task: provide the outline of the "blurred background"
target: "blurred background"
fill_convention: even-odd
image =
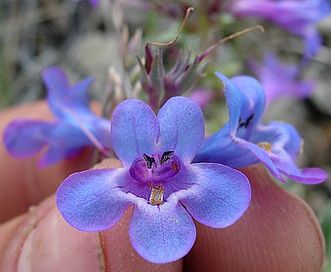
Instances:
[[[192,4],[196,7],[175,45],[164,50],[164,64],[172,66],[180,49],[185,52],[192,49],[192,57],[203,52],[219,39],[248,27],[260,24],[265,28],[265,32],[254,31],[222,44],[209,57],[209,64],[205,71],[205,77],[198,81],[197,86],[207,91],[208,104],[204,109],[208,132],[214,132],[228,120],[228,116],[221,85],[214,75],[214,71],[219,71],[229,76],[240,74],[247,74],[256,76],[247,64],[252,60],[262,63],[265,51],[273,51],[284,63],[301,66],[305,48],[302,39],[271,22],[260,18],[237,18],[223,11],[221,7],[210,7],[218,1],[161,1],[168,5],[167,9],[151,1],[100,1],[99,6],[94,8],[86,1],[77,2],[66,0],[0,0],[0,109],[45,98],[46,93],[41,78],[42,70],[51,65],[57,65],[65,71],[72,83],[88,76],[96,78],[89,93],[95,100],[104,101],[105,95],[119,99],[134,95],[137,81],[137,67],[136,54],[144,57],[144,43],[149,42],[168,42],[176,36],[187,7]],[[319,167],[331,174],[331,16],[327,15],[316,26],[322,38],[322,44],[318,52],[306,62],[297,78],[314,81],[314,89],[308,97],[302,98],[287,96],[271,103],[264,115],[264,121],[278,120],[290,123],[298,130],[304,140],[304,150],[298,161],[300,167]],[[324,271],[331,271],[331,184],[329,180],[319,185],[306,186],[290,181],[285,185],[278,183],[303,198],[314,210],[322,226],[326,240],[327,254]],[[125,77],[129,79],[129,83],[120,81]]]

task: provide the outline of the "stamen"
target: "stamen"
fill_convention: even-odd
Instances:
[[[178,169],[180,169],[178,164],[174,162],[172,162],[171,166],[171,170],[176,173],[180,170]]]
[[[157,165],[156,164],[156,162],[154,158],[149,156],[148,155],[144,153],[143,156],[144,159],[147,163],[147,168],[150,169],[151,169],[153,164]]]
[[[271,143],[269,142],[258,142],[260,143],[255,144],[268,152],[271,152]]]
[[[163,153],[160,161],[161,165],[164,163],[165,163],[169,161],[171,156],[174,154],[174,151],[167,151]]]
[[[162,185],[158,186],[154,186],[151,188],[151,192],[149,200],[149,203],[153,205],[159,205],[163,204],[163,195],[164,191],[162,187]]]
[[[187,9],[186,12],[184,19],[182,23],[179,31],[176,37],[171,41],[167,43],[150,42],[148,42],[148,45],[159,46],[161,46],[166,47],[171,45],[175,43],[178,39],[188,19],[189,15],[194,9],[195,8],[191,7]]]

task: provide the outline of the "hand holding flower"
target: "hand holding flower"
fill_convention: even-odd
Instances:
[[[86,152],[76,159],[67,160],[48,168],[37,168],[34,159],[18,160],[10,157],[1,145],[1,188],[8,189],[0,191],[0,206],[11,208],[7,213],[13,219],[0,226],[0,267],[6,271],[17,271],[18,264],[27,268],[51,271],[96,271],[106,267],[109,271],[218,271],[242,271],[243,267],[247,271],[282,271],[306,269],[310,271],[319,271],[323,263],[324,251],[324,242],[319,225],[310,208],[295,196],[279,188],[270,178],[261,165],[241,169],[250,180],[252,191],[251,204],[244,216],[233,225],[224,229],[214,229],[195,222],[197,233],[196,242],[188,255],[174,263],[162,264],[151,264],[139,256],[132,247],[127,230],[132,210],[128,210],[114,227],[106,231],[88,233],[79,231],[69,226],[62,218],[56,207],[54,195],[24,214],[21,213],[28,210],[29,205],[35,205],[52,193],[67,174],[84,169],[90,158]],[[48,116],[45,104],[38,104],[11,109],[1,114],[1,129],[15,117],[24,116],[32,118],[36,115]],[[5,197],[11,190],[22,195],[26,199],[24,207],[20,207],[17,201],[23,198]],[[103,168],[120,167],[119,162],[106,160],[94,168]],[[40,191],[39,198],[31,197],[30,193],[35,188],[41,188],[47,186],[48,191]],[[16,169],[26,169],[30,169],[29,173]]]

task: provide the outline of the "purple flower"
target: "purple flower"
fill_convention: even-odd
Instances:
[[[91,6],[96,7],[99,5],[99,0],[90,0],[88,1]],[[71,0],[71,1],[75,2],[79,2],[82,0]]]
[[[93,7],[97,7],[99,4],[99,0],[89,0],[89,2]]]
[[[249,17],[247,16],[259,17],[270,21],[282,27],[288,31],[305,39],[305,52],[308,56],[316,53],[320,46],[321,42],[321,38],[315,25],[330,12],[330,4],[325,0],[282,0],[278,1],[272,0],[237,0],[235,1],[228,1],[227,11],[238,17]]]
[[[261,85],[254,78],[247,76],[236,76],[231,80],[219,73],[216,74],[222,81],[225,86],[225,92],[230,118],[229,122],[220,130],[206,138],[193,161],[198,162],[218,162],[233,167],[242,167],[257,163],[264,163],[271,173],[271,174],[282,181],[284,181],[282,174],[300,183],[313,184],[322,182],[327,179],[327,175],[323,170],[316,168],[307,168],[300,170],[293,161],[297,159],[301,149],[302,141],[295,128],[286,123],[272,122],[267,125],[261,124],[262,116],[265,105],[265,95]]]
[[[298,66],[292,65],[285,65],[279,62],[273,53],[269,53],[264,55],[264,64],[262,65],[253,60],[250,61],[249,65],[252,70],[258,77],[265,91],[266,98],[266,102],[267,106],[274,101],[280,98],[286,97],[305,98],[309,97],[315,86],[315,82],[311,80],[309,81],[300,81],[299,76],[300,71]]]
[[[21,119],[16,119],[7,126],[4,133],[4,142],[9,153],[15,157],[22,158],[29,157],[37,153],[44,147],[49,147],[38,163],[39,166],[47,166],[66,158],[73,157],[83,146],[90,146],[99,144],[103,149],[110,149],[109,135],[110,131],[110,120],[96,116],[89,108],[89,97],[87,92],[89,87],[93,80],[92,78],[87,78],[70,87],[66,76],[63,71],[56,67],[49,67],[43,73],[43,79],[48,91],[47,98],[48,104],[52,112],[55,117],[55,121],[51,122],[35,120]]]
[[[192,101],[183,97],[174,97],[167,101],[156,116],[150,107],[141,101],[133,99],[124,101],[115,109],[112,119],[111,139],[114,150],[123,164],[123,168],[88,170],[70,175],[57,190],[57,204],[61,213],[70,225],[84,231],[102,231],[113,226],[130,206],[134,206],[129,229],[130,238],[133,246],[139,254],[150,262],[159,263],[172,262],[186,255],[193,245],[197,233],[191,216],[200,223],[216,228],[224,228],[232,224],[240,218],[246,210],[250,201],[250,186],[248,180],[241,172],[220,164],[208,163],[190,164],[204,138],[204,123],[201,109]]]

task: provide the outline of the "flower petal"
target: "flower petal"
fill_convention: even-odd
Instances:
[[[71,157],[79,151],[83,146],[92,145],[89,139],[76,127],[58,122],[34,121],[35,120],[16,119],[7,126],[4,132],[4,143],[8,151],[12,156],[20,158],[26,158],[34,155],[40,151],[44,147],[49,147],[38,163],[38,166],[44,167],[57,162],[65,158]]]
[[[236,135],[242,138],[249,138],[251,131],[261,120],[265,105],[265,96],[263,88],[255,78],[248,76],[237,76],[230,79],[220,73],[215,73],[223,83],[227,106],[228,106],[230,119],[229,122],[231,131],[230,132],[232,136]]]
[[[42,78],[47,89],[47,100],[50,108],[55,117],[61,118],[63,115],[62,108],[64,103],[63,98],[68,96],[69,87],[69,83],[67,78],[65,74],[62,70],[55,66],[52,66],[47,68],[43,71]]]
[[[278,154],[273,154],[273,153],[269,155],[275,165],[283,174],[291,179],[300,183],[307,184],[317,184],[325,181],[328,177],[327,173],[323,170],[318,168],[306,168],[302,170],[299,169],[292,159],[285,150],[279,150]]]
[[[236,140],[237,145],[242,148],[249,150],[257,159],[259,161],[265,165],[271,173],[274,176],[280,180],[284,182],[284,180],[281,174],[268,155],[271,154],[264,149],[260,147],[257,144],[238,138]],[[247,166],[253,164],[251,163],[248,164],[244,166]]]
[[[72,157],[85,146],[92,146],[93,144],[80,127],[69,123],[63,122],[54,122],[49,130],[43,132],[44,136],[47,140],[48,149],[38,163],[38,166],[44,167],[57,162],[63,159]],[[97,122],[95,122],[95,126],[97,126]]]
[[[229,131],[229,122],[219,131],[206,138],[205,139],[194,160],[194,162],[209,162],[220,163],[232,167],[239,168],[258,163],[264,163],[271,173],[274,176],[284,181],[281,174],[275,166],[271,159],[269,157],[267,151],[260,147],[255,143],[236,137],[231,137]],[[273,140],[269,137],[262,138],[260,142],[270,142],[267,140]],[[262,136],[266,136],[263,133]]]
[[[93,7],[97,7],[99,4],[99,0],[89,0],[89,2]]]
[[[77,125],[81,128],[81,125],[85,126],[85,127],[99,142],[104,148],[108,150],[111,148],[110,137],[111,122],[108,119],[96,116],[97,115],[92,115],[87,118],[82,117],[80,121],[82,123]],[[83,131],[85,135],[87,133]]]
[[[194,243],[196,235],[196,230],[192,219],[188,212],[180,204],[174,205],[173,203],[167,202],[161,205],[154,205],[146,204],[146,201],[140,201],[133,212],[129,228],[129,233],[133,247],[142,257],[151,262],[156,263],[164,263],[176,261],[186,255],[192,247]]]
[[[48,91],[48,95],[49,99],[54,100],[59,100],[64,97],[68,95],[67,90],[69,89],[69,85],[67,77],[63,71],[59,68],[55,66],[52,66],[47,68],[43,71],[42,78],[46,86]]]
[[[87,114],[92,114],[91,110],[89,108],[90,96],[89,98],[88,90],[91,84],[93,83],[94,79],[90,77],[88,77],[78,82],[73,86],[70,89],[68,95],[67,93],[68,101],[63,101],[63,97],[62,100],[63,104],[64,103],[72,109],[73,109],[78,112],[89,113]]]
[[[56,199],[58,208],[65,220],[71,225],[79,230],[88,231],[101,231],[112,227],[121,218],[124,213],[132,204],[130,197],[119,188],[119,184],[125,179],[126,171],[121,168],[119,169],[99,169],[89,170],[72,174],[67,178],[57,190]]]
[[[220,73],[216,72],[216,76],[222,81],[224,87],[224,91],[226,96],[226,101],[229,112],[230,119],[229,123],[230,129],[230,133],[231,135],[235,135],[237,131],[238,127],[238,123],[241,117],[241,113],[242,109],[245,105],[244,96],[243,96],[241,91],[233,84],[231,80],[224,75]]]
[[[84,79],[76,84],[72,87],[70,87],[67,77],[63,71],[59,67],[53,66],[45,69],[42,77],[45,84],[47,88],[47,100],[49,105],[52,112],[57,118],[70,120],[70,112],[76,111],[82,113],[92,114],[89,108],[89,102],[88,89],[93,81],[92,77]]]
[[[192,164],[188,171],[189,175],[187,178],[194,184],[189,190],[178,192],[182,194],[182,196],[180,200],[192,216],[201,223],[214,228],[224,228],[229,226],[236,222],[245,212],[249,206],[251,195],[251,191],[249,182],[245,175],[238,171],[224,165],[208,163],[198,163],[196,164]]]
[[[245,124],[248,126],[255,126],[261,122],[266,102],[265,92],[264,91],[261,84],[254,78],[249,76],[236,76],[230,79],[237,87],[239,91],[243,97],[244,102],[241,109],[241,117],[243,121],[251,116],[255,116],[250,122],[250,124]]]
[[[99,5],[99,0],[90,0],[88,1],[91,6],[95,8]],[[73,2],[79,2],[82,0],[70,0]]]
[[[292,1],[283,0],[281,1],[262,1],[240,0],[232,1],[227,7],[228,11],[238,17],[247,17],[254,16],[266,19],[280,26],[290,32],[294,34],[305,38],[305,54],[309,56],[315,54],[319,48],[319,40],[316,23],[329,14],[330,10],[330,5],[328,1],[324,0],[314,0]],[[314,32],[318,35],[306,35],[312,32]]]
[[[252,136],[250,140],[255,143],[264,142],[268,142],[272,144],[272,150],[283,149],[291,156],[294,160],[298,158],[302,145],[302,139],[296,129],[290,124],[273,121],[266,125],[261,125],[256,127],[256,131]]]
[[[322,38],[316,27],[312,26],[313,27],[307,27],[303,33],[301,33],[303,38],[304,38],[304,51],[307,56],[310,57],[314,56],[318,52],[321,47],[322,43]]]
[[[257,158],[248,150],[241,147],[237,145],[235,141],[236,137],[232,137],[230,134],[230,127],[228,122],[222,129],[215,133],[205,138],[193,161],[194,162],[211,162],[224,164],[224,165],[237,168],[246,166],[252,164],[258,163]]]
[[[160,110],[157,116],[160,124],[160,129],[159,148],[163,151],[175,151],[176,155],[184,162],[191,162],[202,142],[204,137],[204,124],[203,115],[198,105],[193,101],[184,97],[173,97],[166,102],[165,104]]]
[[[138,156],[144,154],[142,153],[150,154],[154,153],[157,140],[159,133],[159,127],[156,115],[148,105],[141,101],[136,99],[129,99],[131,100],[126,100],[119,104],[115,110],[112,117],[111,136],[111,140],[114,150],[121,161],[124,167],[129,167]]]
[[[49,142],[45,133],[53,128],[54,124],[48,122],[42,121],[38,121],[22,119],[17,119],[12,122],[5,128],[4,135],[4,143],[9,153],[13,156],[21,158],[25,158],[33,155],[39,152],[43,146],[44,146]]]

